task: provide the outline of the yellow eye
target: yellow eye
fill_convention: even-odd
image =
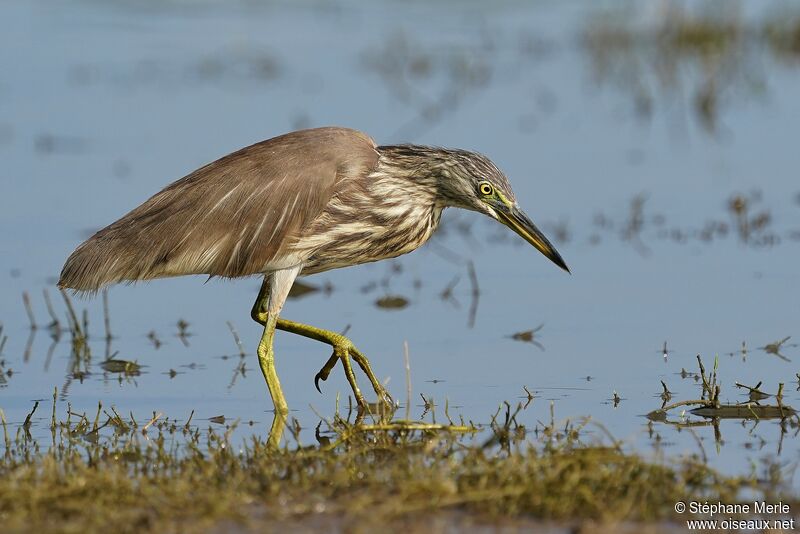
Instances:
[[[492,185],[487,182],[482,182],[479,186],[479,190],[481,194],[485,196],[489,196],[493,194],[494,190],[492,186]]]

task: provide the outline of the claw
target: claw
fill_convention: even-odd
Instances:
[[[335,349],[333,353],[325,364],[315,376],[314,381],[316,389],[321,393],[321,390],[319,386],[319,380],[326,381],[331,371],[335,365],[339,358],[339,357]]]
[[[321,378],[324,382],[326,379],[322,377],[321,372],[319,372],[315,375],[314,380],[314,382],[315,386],[319,393],[321,393],[321,388],[320,390],[319,383]]]

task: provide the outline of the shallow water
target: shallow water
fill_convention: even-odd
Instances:
[[[554,240],[574,273],[567,276],[498,224],[471,213],[447,213],[442,231],[421,250],[397,260],[326,273],[305,281],[323,289],[288,303],[284,316],[334,330],[346,329],[398,400],[405,400],[404,340],[408,342],[413,389],[412,416],[423,414],[421,393],[469,420],[485,423],[503,401],[526,402],[525,385],[536,397],[517,418],[530,428],[549,419],[552,399],[557,419],[590,415],[635,450],[664,449],[668,455],[700,454],[698,439],[711,464],[729,473],[747,472],[753,462],[777,457],[789,472],[800,451],[796,430],[773,421],[721,421],[719,446],[711,425],[684,431],[671,425],[651,424],[642,415],[660,406],[661,379],[680,401],[700,396],[698,381],[680,376],[682,368],[694,373],[698,353],[710,370],[716,355],[724,403],[746,400],[736,381],[774,392],[784,382],[784,403],[800,408],[796,371],[800,350],[790,338],[780,349],[785,360],[759,347],[796,334],[800,246],[800,182],[797,177],[796,118],[800,112],[798,64],[752,42],[740,63],[725,66],[711,122],[695,60],[680,61],[676,84],[658,87],[652,74],[627,79],[653,57],[629,59],[617,49],[610,55],[621,64],[605,74],[581,35],[606,20],[586,5],[508,3],[500,7],[471,4],[452,13],[452,5],[341,2],[333,6],[287,3],[54,3],[9,0],[0,7],[0,181],[0,322],[8,339],[0,354],[6,382],[0,384],[0,405],[10,423],[21,424],[35,399],[50,399],[55,386],[74,411],[94,413],[98,400],[147,420],[153,411],[203,420],[218,416],[255,422],[238,432],[267,431],[272,409],[254,354],[260,330],[248,317],[260,281],[165,280],[110,290],[111,355],[141,364],[141,375],[122,377],[101,367],[106,353],[100,297],[75,303],[89,310],[92,358],[81,381],[71,367],[69,334],[53,347],[44,327],[30,335],[21,295],[30,292],[37,324],[49,322],[41,292],[47,287],[63,324],[65,307],[53,285],[64,260],[79,242],[182,175],[241,146],[299,127],[336,124],[362,129],[383,143],[406,141],[480,150],[506,171],[526,211]],[[319,414],[333,413],[337,392],[349,391],[339,367],[317,394],[312,378],[330,354],[325,346],[281,332],[276,341],[278,368],[288,401],[309,442]],[[728,203],[737,194],[748,200],[749,232],[739,232]],[[469,316],[474,292],[466,261],[473,261],[480,291],[473,327]],[[741,23],[757,25],[779,10],[739,12]],[[660,13],[641,10],[627,16],[645,28],[655,25]],[[401,295],[409,304],[399,310],[376,307],[376,300]],[[33,435],[45,435],[49,408],[34,415]],[[248,353],[243,360],[225,322],[233,322]],[[532,342],[513,340],[512,335],[539,327]],[[189,322],[187,344],[177,337],[179,318]],[[714,232],[709,220],[727,224],[727,233]],[[653,100],[642,105],[642,90]]]

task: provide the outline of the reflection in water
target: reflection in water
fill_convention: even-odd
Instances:
[[[598,84],[611,84],[629,95],[633,101],[636,114],[643,119],[650,120],[659,105],[667,110],[689,108],[706,133],[715,134],[719,131],[719,119],[723,106],[743,96],[761,97],[767,88],[766,62],[772,58],[785,68],[796,68],[800,63],[800,13],[790,12],[757,20],[747,19],[736,5],[700,2],[690,9],[680,2],[647,3],[647,17],[638,9],[619,9],[590,18],[582,38],[583,48],[590,62],[593,75]]]
[[[731,356],[741,355],[741,358],[742,362],[745,362],[747,358],[748,352],[746,341],[742,341],[741,348],[736,351],[727,353],[727,355],[733,357]]]
[[[514,340],[532,344],[538,348],[542,351],[546,350],[545,349],[538,340],[538,333],[544,326],[544,324],[540,324],[540,325],[533,329],[528,330],[515,333],[508,337]]]
[[[786,344],[791,338],[791,336],[788,336],[782,339],[768,344],[764,346],[758,348],[769,354],[774,355],[787,362],[791,362],[791,360],[785,356],[780,352],[783,347],[797,347],[797,344]]]
[[[622,241],[628,243],[643,257],[650,256],[652,240],[664,240],[679,244],[699,243],[707,245],[730,238],[738,239],[739,242],[753,248],[770,248],[793,241],[792,236],[795,231],[790,228],[775,228],[773,210],[763,205],[762,193],[758,189],[746,194],[733,193],[725,203],[726,213],[721,213],[718,217],[705,221],[702,225],[693,227],[671,223],[664,214],[654,213],[647,209],[647,196],[643,194],[634,195],[630,200],[628,212],[622,217],[617,217],[601,212],[596,213],[593,219],[595,232],[589,236],[588,242],[593,245],[598,245],[602,242],[601,235],[618,236]]]
[[[737,381],[734,385],[738,388],[748,389],[748,397],[751,402],[757,402],[773,395],[771,395],[763,392],[759,389],[763,382],[759,382],[754,386],[748,386]]]
[[[161,347],[163,343],[155,330],[151,330],[146,336],[156,350],[157,350]]]
[[[466,96],[485,88],[490,82],[493,68],[491,59],[494,51],[489,41],[480,42],[463,47],[459,46],[429,50],[420,47],[415,40],[410,39],[402,32],[389,37],[382,46],[369,50],[364,57],[364,65],[368,70],[377,74],[391,93],[400,100],[416,110],[417,116],[398,129],[390,138],[395,139],[416,139],[447,115],[452,114],[460,107]]]
[[[182,318],[178,320],[176,325],[178,330],[176,337],[182,342],[185,347],[189,347],[189,338],[194,335],[189,331],[189,323]]]

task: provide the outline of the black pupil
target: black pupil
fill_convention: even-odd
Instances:
[[[482,187],[482,192],[485,194],[490,194],[491,190],[491,188],[489,185],[485,184]]]

